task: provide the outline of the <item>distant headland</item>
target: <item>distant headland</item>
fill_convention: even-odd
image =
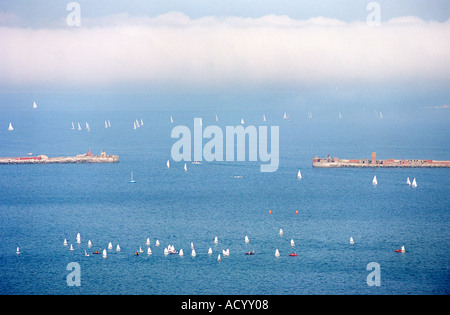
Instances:
[[[45,155],[32,156],[32,154],[26,157],[0,157],[0,164],[44,164],[67,163],[115,163],[119,162],[119,157],[116,155],[107,155],[104,150],[100,155],[95,156],[89,151],[85,154],[81,154],[71,157],[49,157]]]

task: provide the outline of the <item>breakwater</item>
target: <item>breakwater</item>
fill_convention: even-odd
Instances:
[[[45,155],[32,156],[22,157],[0,157],[0,164],[38,164],[77,163],[115,163],[119,162],[119,157],[116,155],[107,155],[104,150],[100,155],[94,155],[89,151],[85,154],[80,154],[75,156],[53,157],[49,157]]]

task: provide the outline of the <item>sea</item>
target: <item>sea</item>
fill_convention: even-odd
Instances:
[[[0,157],[46,154],[50,157],[106,152],[120,157],[120,163],[88,164],[0,165],[0,294],[6,295],[313,295],[446,295],[450,293],[450,250],[450,170],[441,168],[372,168],[318,169],[311,167],[314,156],[356,159],[370,158],[373,151],[380,158],[450,160],[449,111],[421,109],[413,119],[385,108],[361,105],[342,111],[340,120],[337,108],[317,110],[312,107],[283,106],[269,98],[263,106],[238,97],[221,100],[228,105],[214,107],[214,97],[196,102],[195,97],[165,99],[165,103],[147,94],[136,99],[128,95],[117,97],[96,97],[89,95],[72,99],[59,93],[35,99],[28,94],[1,94],[0,121]],[[202,118],[203,126],[238,126],[243,117],[247,126],[279,126],[279,166],[276,172],[261,173],[261,161],[247,161],[177,162],[171,158],[171,149],[176,140],[171,138],[171,130],[179,124],[193,129],[194,118]],[[72,273],[71,263],[79,264],[79,285],[71,285]],[[168,244],[184,251],[184,256],[163,254]],[[92,252],[105,249],[111,241],[113,247],[105,258]],[[406,185],[406,178],[416,178],[418,188]],[[147,256],[146,238],[150,238],[152,254]],[[133,130],[133,124],[136,119],[145,124]],[[82,131],[72,130],[72,123],[82,125]],[[372,185],[372,178],[377,175],[378,185]],[[76,243],[77,233],[81,234],[81,244]],[[191,257],[191,242],[197,255]],[[405,253],[394,252],[405,245]],[[74,249],[62,245],[65,239]],[[228,249],[230,256],[223,256],[222,251]],[[10,121],[15,131],[7,130]],[[136,183],[130,183],[131,171]],[[120,253],[115,251],[117,243],[121,248]],[[32,109],[34,99],[39,108]],[[87,121],[91,132],[84,129]],[[290,119],[282,119],[285,111]],[[112,124],[105,129],[105,120]],[[181,106],[184,101],[193,106]],[[296,177],[301,169],[302,179]],[[89,239],[94,247],[87,247]],[[281,257],[275,257],[276,248]]]

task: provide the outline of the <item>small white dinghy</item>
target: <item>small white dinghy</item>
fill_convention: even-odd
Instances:
[[[70,251],[74,251],[74,249],[72,244],[70,244]]]
[[[149,246],[150,246],[150,240],[151,239],[147,238],[146,245]]]
[[[143,251],[141,247],[139,249],[139,253],[143,253]]]
[[[88,247],[91,248],[92,247],[92,243],[89,239],[88,243]]]
[[[170,168],[170,162],[168,159],[166,163],[167,168]]]
[[[280,254],[278,249],[276,249],[275,252],[275,257],[280,257]]]
[[[65,246],[68,246],[67,240],[65,238],[64,241],[63,245]]]
[[[17,255],[21,254],[20,249],[21,248],[17,247],[16,252]]]
[[[295,243],[293,239],[292,238],[290,242],[291,246],[295,246]]]
[[[229,256],[229,249],[225,250],[223,250],[223,256]]]
[[[221,257],[219,253],[217,260],[218,261],[220,262],[221,261]]]
[[[244,125],[244,119],[242,117],[241,121],[241,125]]]
[[[185,162],[184,167],[184,171],[187,171],[187,164]]]
[[[374,185],[377,185],[378,184],[377,180],[376,175],[375,175],[372,181],[373,186]]]
[[[107,258],[107,253],[106,249],[104,249],[102,255],[103,258]]]
[[[155,246],[156,244],[156,246],[160,246],[160,244],[159,240],[156,240]]]
[[[191,245],[191,249],[194,249],[194,246],[192,241],[190,247]]]
[[[213,254],[212,248],[209,248],[208,253],[209,254]]]
[[[249,239],[248,236],[245,236],[245,240],[244,238],[245,243],[249,243]]]
[[[302,175],[300,170],[299,169],[297,176],[298,179],[302,179]]]
[[[14,129],[11,122],[9,124],[8,131],[13,131]]]
[[[113,248],[113,246],[111,242],[109,242],[108,246],[108,250],[112,250]]]
[[[169,253],[168,248],[164,248],[164,254],[166,257]]]
[[[217,235],[214,239],[214,243],[217,244],[218,244],[218,240]]]
[[[118,243],[116,247],[116,252],[120,252],[121,250],[121,249]]]
[[[89,255],[85,249],[85,257],[89,257]]]
[[[77,242],[79,245],[81,242],[81,237],[80,233],[77,233],[77,238],[76,236]]]
[[[417,187],[417,183],[415,178],[414,178],[412,183],[411,186],[411,187],[416,188]]]
[[[195,249],[192,249],[191,256],[195,257],[196,256],[196,252]]]
[[[147,255],[152,255],[152,252],[150,247],[148,247],[147,251]]]
[[[349,243],[353,245],[354,244],[354,240],[351,236],[350,239]]]
[[[179,256],[184,256],[184,254],[183,249],[180,249],[179,254]]]
[[[279,234],[281,237],[284,233],[282,229],[279,230]]]
[[[410,179],[408,176],[406,182],[407,185],[411,185]]]

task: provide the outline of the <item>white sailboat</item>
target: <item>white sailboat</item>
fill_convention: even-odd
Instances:
[[[411,183],[409,177],[407,177],[406,183],[407,185],[411,185]]]
[[[70,251],[74,251],[73,245],[71,243],[70,246],[70,250],[69,248]]]
[[[185,162],[184,167],[184,171],[187,171],[187,166]]]
[[[244,238],[245,243],[249,243],[249,239],[248,236],[245,236],[245,240]]]
[[[33,109],[37,109],[37,105],[35,101],[33,103]]]
[[[192,249],[191,256],[194,257],[196,256],[196,252],[195,249]]]
[[[116,247],[116,252],[120,252],[121,250],[121,249],[118,243]]]
[[[131,173],[131,178],[129,182],[130,183],[136,183],[136,182],[133,177],[133,170]]]
[[[349,240],[350,244],[352,244],[353,246],[354,242],[354,241],[352,237],[350,237],[350,242]]]
[[[375,175],[372,181],[373,186],[374,185],[377,185],[378,184],[377,180],[376,175]]]
[[[192,250],[193,248],[194,250],[194,246],[192,241],[190,245]]]
[[[92,247],[92,243],[89,239],[88,243],[88,247],[91,248]]]
[[[217,114],[216,117],[216,122],[220,121],[219,120]]]
[[[141,247],[139,247],[139,253],[143,253],[143,251]]]
[[[170,116],[170,122],[173,123],[173,118],[174,117]]]
[[[282,229],[279,230],[279,235],[282,236],[284,234]]]
[[[151,255],[152,253],[151,249],[149,246],[147,250],[147,255]]]
[[[89,255],[85,249],[85,257],[89,257]]]
[[[244,125],[244,119],[242,117],[241,121],[241,125]]]
[[[166,163],[167,168],[170,168],[170,162],[168,159]]]
[[[105,128],[108,128],[108,125],[106,119],[105,122]]]
[[[214,240],[214,243],[217,244],[218,244],[218,240],[217,235]]]
[[[109,119],[108,122],[108,127],[111,127],[111,124]]]
[[[150,246],[150,240],[151,239],[147,238],[146,245],[149,246]]]
[[[220,262],[221,261],[221,257],[219,253],[217,260],[218,261]]]
[[[290,242],[291,246],[295,246],[295,243],[293,239],[292,238]]]
[[[342,119],[342,115],[340,111],[339,114],[339,119]]]
[[[17,247],[16,252],[17,255],[21,254],[20,249],[21,248]]]
[[[9,124],[8,131],[13,131],[14,129],[11,122]]]
[[[411,187],[416,188],[417,187],[417,183],[415,178],[414,178],[412,183],[411,186]]]
[[[266,117],[267,116],[263,115],[263,122],[266,122]]]
[[[287,118],[287,114],[285,111],[283,118],[285,120],[289,119]]]
[[[140,125],[143,126],[144,125],[143,120],[141,117]]]
[[[81,242],[81,237],[80,233],[77,233],[77,238],[76,236],[77,242],[79,245]]]
[[[164,254],[166,257],[169,253],[168,248],[164,248]]]
[[[105,258],[107,258],[107,252],[105,248],[102,253],[102,257]]]
[[[79,122],[78,123],[78,130],[81,131],[82,129]]]
[[[75,129],[74,124],[72,121],[72,130],[74,130]]]
[[[67,240],[65,238],[64,241],[63,246],[68,246]]]
[[[229,253],[229,249],[225,250],[222,251],[224,257],[225,256],[229,256],[230,252]]]
[[[299,169],[297,176],[298,179],[302,179],[301,171]]]
[[[113,249],[113,246],[111,242],[109,242],[108,247],[109,250]]]
[[[135,120],[136,126],[138,129],[140,126],[139,121],[137,119]]]
[[[158,241],[157,239],[155,245],[159,247],[160,245],[159,239]]]
[[[208,254],[212,254],[213,252],[211,247],[210,249],[209,247]]]
[[[280,254],[278,249],[276,249],[275,252],[275,257],[280,257]]]
[[[184,254],[183,249],[180,249],[179,254],[179,256],[184,256]]]
[[[86,129],[89,133],[90,129],[88,122],[86,122]]]
[[[133,129],[136,130],[136,122],[134,122]]]

